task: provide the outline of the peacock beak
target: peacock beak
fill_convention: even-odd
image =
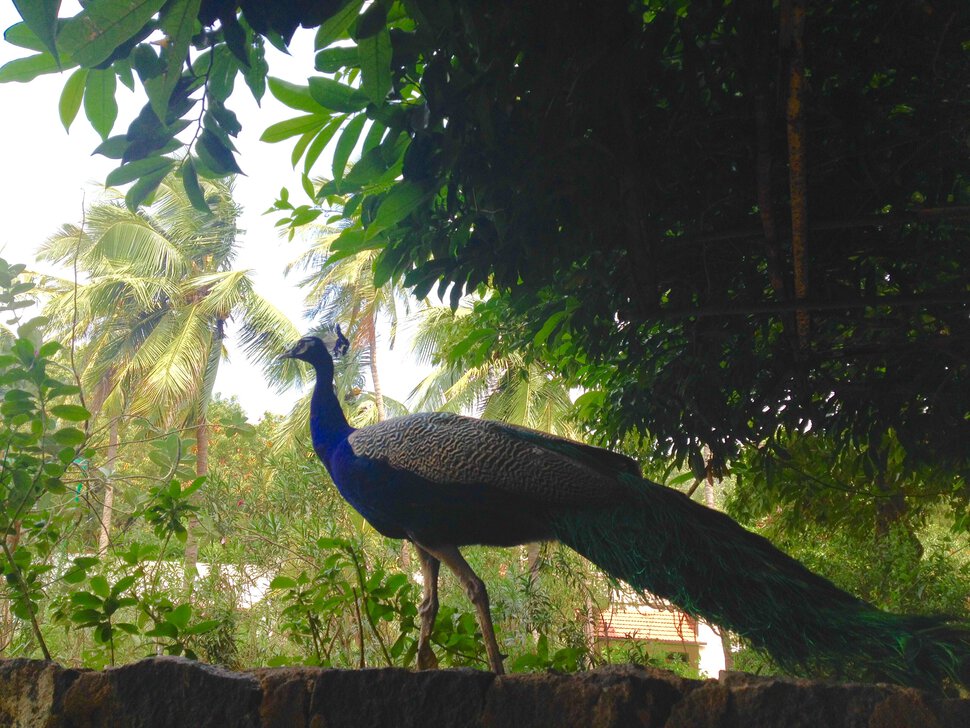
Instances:
[[[278,360],[290,359],[295,358],[294,352],[297,345],[295,345],[277,357]]]

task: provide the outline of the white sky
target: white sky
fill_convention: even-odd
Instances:
[[[86,121],[82,108],[68,135],[59,121],[58,100],[68,73],[42,76],[27,84],[0,84],[0,258],[64,276],[70,274],[36,264],[36,248],[63,223],[80,223],[84,200],[96,200],[101,182],[117,162],[91,153],[101,140]],[[263,216],[284,185],[290,189],[291,199],[302,200],[304,194],[289,159],[295,139],[271,145],[258,141],[267,126],[302,113],[284,107],[267,91],[259,107],[240,77],[228,105],[239,117],[243,129],[236,142],[243,171],[236,184],[236,200],[245,208],[239,225],[244,231],[236,267],[252,269],[258,291],[285,312],[301,329],[302,293],[296,286],[297,275],[284,281],[283,268],[299,254],[299,242],[290,243],[276,235],[275,215]],[[230,327],[230,360],[221,365],[215,389],[224,396],[236,395],[252,421],[266,412],[286,413],[300,393],[293,391],[278,396],[266,385],[258,368],[250,366],[243,355],[232,347]],[[295,35],[290,58],[266,44],[270,74],[301,84],[313,70],[313,33],[305,31]],[[399,340],[394,352],[380,352],[382,386],[389,396],[403,401],[421,376],[407,354],[407,342]],[[146,101],[143,93],[133,94],[118,84],[119,116],[112,134],[122,133]],[[0,30],[21,20],[12,3],[0,0]],[[32,53],[0,41],[0,64]],[[329,158],[320,160],[312,173],[329,175]],[[77,13],[73,3],[65,3],[61,16]]]

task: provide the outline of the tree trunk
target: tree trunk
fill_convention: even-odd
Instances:
[[[789,89],[786,110],[791,208],[792,250],[794,277],[794,290],[796,301],[807,298],[809,290],[808,259],[808,196],[806,146],[806,127],[804,107],[806,78],[804,44],[804,31],[806,15],[806,0],[793,0],[783,8],[782,27],[790,29],[790,50]],[[810,318],[807,309],[796,308],[796,326],[799,348],[808,348],[809,340]],[[790,10],[790,18],[784,18],[785,10]]]
[[[184,556],[184,581],[186,593],[190,595],[197,572],[199,546],[197,533],[200,525],[198,518],[192,514],[187,525],[187,535]],[[196,431],[197,435],[196,452],[196,476],[205,477],[208,473],[208,428],[204,414],[197,424]]]
[[[118,418],[113,418],[109,427],[109,439],[106,463],[106,475],[100,529],[98,555],[102,556],[106,553],[110,544],[110,537],[113,515],[114,485],[114,465],[117,455],[119,430]]]
[[[529,575],[529,581],[530,587],[535,585],[538,579],[539,574],[541,545],[538,541],[526,545],[527,555],[527,559]]]
[[[374,392],[378,421],[384,421],[386,418],[386,412],[380,382],[378,370],[377,343],[376,336],[376,322],[372,321],[368,329],[368,343],[371,355],[370,360],[370,367]]]

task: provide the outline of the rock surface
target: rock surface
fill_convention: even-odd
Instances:
[[[970,725],[970,700],[944,699],[913,690],[887,685],[843,684],[759,677],[738,673],[723,673],[720,680],[697,681],[679,678],[668,672],[631,666],[614,666],[572,675],[540,674],[497,676],[470,670],[413,672],[396,668],[353,671],[306,668],[275,668],[236,673],[178,658],[159,657],[104,671],[77,670],[31,659],[0,661],[0,726],[40,728],[207,726],[312,728],[421,726],[498,728],[542,726],[684,728],[828,727],[833,728],[965,728]]]

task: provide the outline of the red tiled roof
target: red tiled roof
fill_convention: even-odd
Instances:
[[[632,608],[614,607],[598,616],[595,627],[595,636],[599,639],[633,639],[672,643],[688,643],[697,644],[697,621],[678,611],[654,610]]]

